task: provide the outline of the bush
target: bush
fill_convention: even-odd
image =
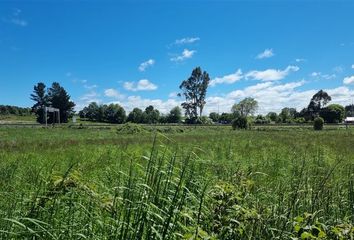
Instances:
[[[236,129],[248,129],[250,126],[250,124],[247,118],[248,117],[241,116],[233,120],[232,124],[232,128],[235,130]]]
[[[323,128],[324,122],[323,118],[319,117],[316,117],[314,120],[314,130],[322,130]]]
[[[146,133],[148,132],[145,128],[140,125],[132,123],[125,123],[117,128],[117,133],[120,134],[131,134]]]
[[[299,118],[295,118],[294,121],[295,123],[302,124],[306,122],[305,118],[301,117],[297,117]]]

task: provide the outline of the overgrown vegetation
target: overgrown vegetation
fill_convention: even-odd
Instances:
[[[145,133],[119,134],[114,129],[8,129],[0,128],[0,239],[353,239],[354,199],[353,130],[340,130],[315,132],[311,129],[272,131],[230,131],[230,127],[190,127],[187,132],[160,135],[156,130]],[[144,126],[126,125],[132,128]]]

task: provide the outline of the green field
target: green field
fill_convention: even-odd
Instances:
[[[284,128],[260,128],[247,131],[232,131],[230,126],[198,127],[167,126],[158,128],[130,126],[128,130],[121,127],[97,128],[75,127],[51,128],[0,128],[0,239],[224,239],[354,239],[354,131],[334,128],[316,132],[309,128],[302,127]]]

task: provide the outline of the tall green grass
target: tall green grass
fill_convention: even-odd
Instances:
[[[204,129],[164,135],[151,133],[143,134],[118,134],[113,130],[27,129],[23,131],[16,129],[0,129],[0,165],[0,239],[201,239],[353,239],[354,201],[354,140],[352,132],[343,130],[318,132],[307,130],[263,131],[232,131],[225,129],[219,131]]]

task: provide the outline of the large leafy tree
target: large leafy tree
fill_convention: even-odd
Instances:
[[[106,107],[104,114],[105,121],[111,123],[120,123],[118,124],[124,123],[126,118],[126,114],[124,108],[117,104],[111,104]]]
[[[207,90],[210,80],[209,74],[205,71],[203,71],[199,66],[192,71],[191,75],[188,79],[183,81],[179,87],[182,91],[179,96],[183,95],[186,101],[181,104],[184,109],[185,109],[185,113],[189,118],[191,122],[197,121],[198,117],[202,115],[202,112],[206,102],[205,101]]]
[[[143,121],[143,111],[139,108],[134,108],[128,115],[127,121],[129,122],[136,123],[142,123]]]
[[[31,100],[35,101],[35,103],[32,107],[32,111],[35,113],[37,120],[37,122],[41,123],[45,123],[45,112],[44,107],[51,105],[47,94],[46,93],[46,86],[44,83],[40,82],[38,84],[34,86],[34,88],[33,92],[30,96]]]
[[[98,121],[100,113],[100,106],[95,102],[91,102],[88,106],[84,108],[80,114],[80,117],[86,118],[90,120],[91,121]]]
[[[211,112],[209,115],[209,118],[214,122],[219,122],[220,115],[219,114],[215,112]]]
[[[322,108],[323,108],[331,101],[331,97],[328,94],[328,93],[322,90],[320,90],[314,95],[313,96],[309,104],[307,109],[310,114],[312,117],[313,118],[317,116],[319,116],[319,114]]]
[[[255,113],[258,108],[258,102],[253,98],[247,97],[238,103],[233,105],[231,110],[234,115],[237,116],[241,116],[246,117]]]
[[[266,117],[270,120],[270,121],[275,122],[278,120],[278,116],[276,112],[269,112]]]
[[[331,104],[321,110],[320,115],[324,120],[325,122],[330,123],[339,123],[343,121],[345,114],[345,108],[342,106],[338,104]]]
[[[350,105],[345,106],[345,116],[348,117],[354,117],[354,104],[350,104]]]
[[[149,124],[158,123],[160,115],[160,112],[151,105],[149,105],[145,110],[143,114],[143,122]]]
[[[182,120],[182,115],[180,107],[176,106],[177,107],[172,108],[169,113],[167,117],[167,122],[170,123],[180,123]]]
[[[70,101],[70,97],[67,92],[63,87],[61,87],[59,83],[55,82],[50,86],[52,87],[48,89],[48,97],[52,107],[57,108],[60,110],[60,121],[63,122],[68,122],[68,118],[74,113],[75,102]],[[50,118],[49,117],[51,123],[53,116],[49,114]]]
[[[279,117],[283,123],[290,122],[294,120],[297,116],[298,114],[295,108],[290,108],[286,107],[282,109],[279,115]]]

